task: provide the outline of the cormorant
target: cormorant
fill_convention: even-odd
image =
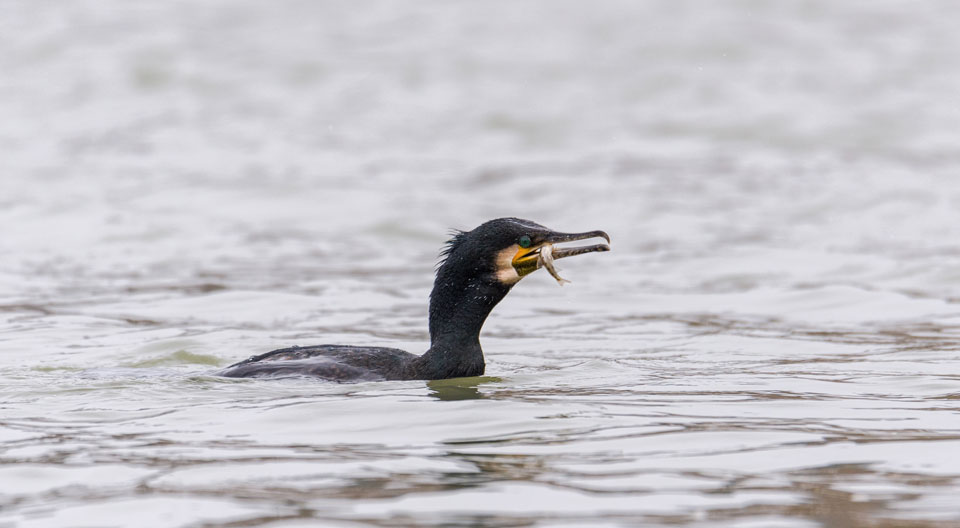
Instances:
[[[609,236],[601,230],[578,233],[559,233],[533,222],[516,218],[501,218],[489,221],[468,232],[456,231],[443,250],[430,297],[429,314],[430,349],[421,356],[391,348],[327,345],[285,348],[252,357],[223,369],[218,374],[229,377],[309,376],[338,381],[439,379],[483,375],[485,368],[484,357],[479,341],[481,328],[489,313],[521,278],[542,267],[547,267],[557,280],[561,281],[552,266],[552,260],[591,252],[610,251],[607,243],[575,248],[554,248],[553,244],[601,237],[609,243]]]

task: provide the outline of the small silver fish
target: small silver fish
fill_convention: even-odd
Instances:
[[[539,252],[537,268],[543,267],[547,269],[550,274],[561,286],[566,283],[571,282],[559,276],[559,275],[554,266],[553,245],[551,244],[544,244]]]

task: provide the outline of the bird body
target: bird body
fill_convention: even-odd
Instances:
[[[399,349],[378,347],[369,347],[325,344],[314,346],[301,347],[297,346],[276,350],[250,358],[229,367],[224,375],[231,377],[252,377],[309,376],[333,380],[375,381],[382,380],[412,379],[411,364],[418,356]]]
[[[441,253],[443,259],[438,267],[433,289],[430,295],[429,326],[431,347],[421,356],[392,348],[328,345],[284,348],[255,356],[228,367],[219,374],[228,377],[274,377],[307,376],[337,381],[406,380],[419,379],[428,380],[482,375],[486,368],[479,335],[487,316],[521,278],[544,266],[561,282],[553,267],[553,260],[573,255],[610,250],[607,244],[568,249],[555,248],[553,244],[599,237],[610,240],[602,230],[573,234],[559,233],[532,222],[515,218],[503,218],[487,222],[469,232],[457,232]]]

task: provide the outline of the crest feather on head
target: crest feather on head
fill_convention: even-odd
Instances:
[[[441,250],[439,256],[440,258],[436,266],[436,269],[441,268],[448,258],[464,240],[466,238],[467,232],[455,229],[450,231],[451,238],[445,242],[444,246]]]

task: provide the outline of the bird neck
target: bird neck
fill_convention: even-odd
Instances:
[[[430,298],[429,319],[429,327],[431,339],[431,348],[441,345],[461,346],[479,343],[479,334],[488,315],[510,290],[510,286],[477,278],[467,279],[446,278],[439,273]]]
[[[439,378],[482,375],[484,369],[484,360],[479,338],[482,327],[488,315],[510,290],[509,286],[476,278],[464,280],[441,271],[437,277],[430,299],[429,322],[431,341],[430,350],[422,356],[421,365]]]

